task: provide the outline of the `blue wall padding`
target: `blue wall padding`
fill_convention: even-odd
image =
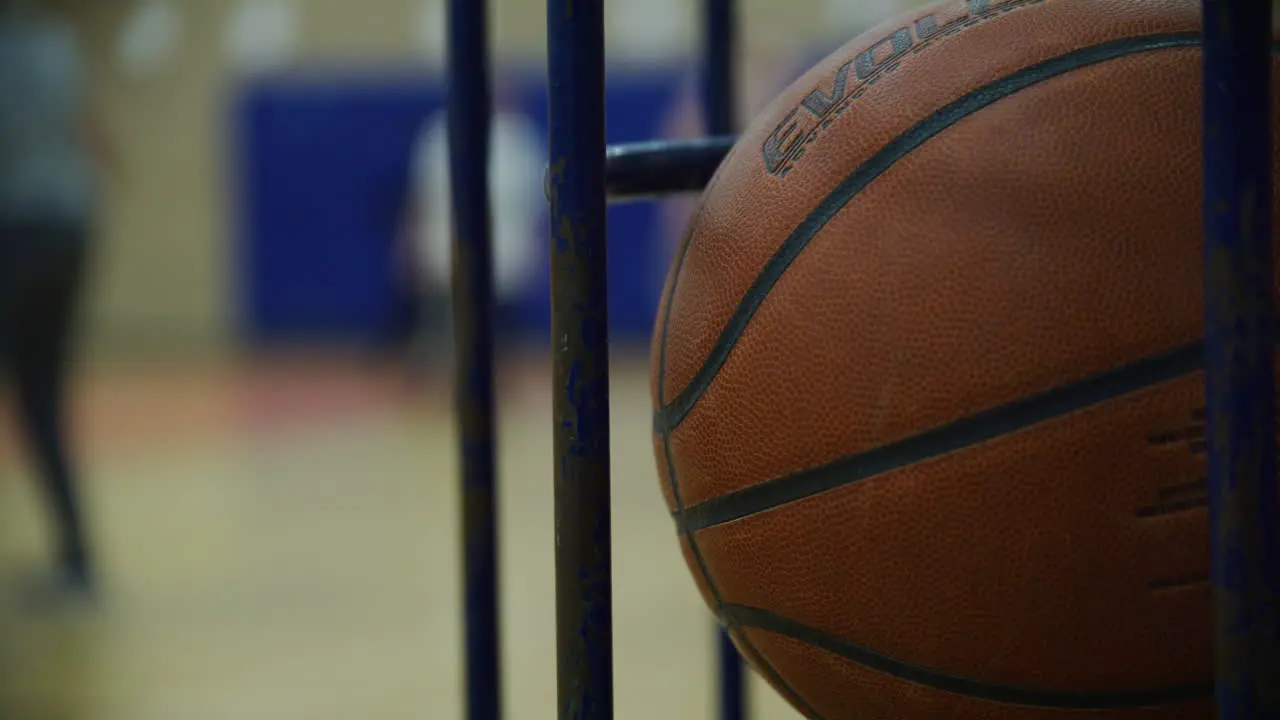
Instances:
[[[381,343],[403,335],[411,321],[411,300],[394,275],[393,248],[404,208],[413,142],[424,120],[440,108],[445,94],[439,79],[365,75],[321,78],[273,77],[252,81],[240,89],[233,104],[233,189],[237,258],[236,294],[238,326],[249,342],[314,340]],[[652,203],[611,207],[609,260],[612,334],[620,342],[648,340],[671,244],[663,237],[658,213]],[[651,139],[657,135],[686,81],[682,71],[651,71],[610,75],[607,112],[609,142]],[[544,338],[549,331],[549,269],[544,259],[528,291],[506,319],[516,333]],[[505,79],[519,98],[523,109],[545,130],[547,108],[545,78],[533,75]],[[545,243],[545,218],[538,229]]]

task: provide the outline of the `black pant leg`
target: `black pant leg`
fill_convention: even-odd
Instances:
[[[16,391],[20,423],[53,516],[59,560],[69,579],[87,585],[91,576],[91,559],[77,488],[74,458],[67,434],[66,409],[66,386],[84,274],[85,248],[83,233],[75,229],[52,226],[14,229],[15,269],[20,267],[5,306],[8,362]]]

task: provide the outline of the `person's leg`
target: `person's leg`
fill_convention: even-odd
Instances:
[[[65,389],[84,271],[85,245],[82,231],[57,228],[29,229],[19,241],[24,268],[9,307],[10,364],[15,382],[21,424],[44,486],[55,524],[58,559],[66,580],[86,590],[92,585],[92,563],[77,492],[74,465],[67,437]]]

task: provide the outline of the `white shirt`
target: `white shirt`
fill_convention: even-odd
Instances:
[[[82,222],[89,216],[93,199],[93,181],[90,161],[80,142],[80,121],[85,79],[82,58],[72,33],[60,24],[0,12],[0,215],[9,220],[48,220]]]
[[[524,114],[499,112],[492,119],[490,153],[490,182],[491,230],[494,294],[499,300],[511,300],[518,296],[533,278],[537,263],[546,261],[546,244],[541,242],[547,206],[542,187],[546,141],[536,125]],[[416,231],[416,252],[419,268],[431,283],[447,288],[450,284],[453,222],[450,189],[447,125],[447,113],[442,111],[428,121],[419,137],[415,153],[415,188],[422,211]]]

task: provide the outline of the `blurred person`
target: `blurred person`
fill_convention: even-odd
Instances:
[[[543,256],[539,233],[547,207],[542,181],[546,152],[545,136],[536,123],[518,108],[518,99],[512,92],[499,90],[494,99],[489,152],[490,224],[494,326],[502,353],[509,345],[505,340],[515,328],[513,313],[536,277],[535,265]],[[411,172],[409,206],[404,240],[410,256],[409,265],[417,295],[416,363],[419,371],[446,369],[452,356],[452,247],[454,231],[450,182],[447,108],[442,108],[425,121],[415,143]]]
[[[54,522],[59,588],[86,592],[93,586],[93,563],[77,489],[76,465],[66,428],[66,386],[96,202],[95,178],[90,148],[104,148],[100,128],[89,120],[87,105],[87,68],[72,30],[37,3],[18,0],[0,0],[0,359],[11,381],[20,428],[37,468]]]

